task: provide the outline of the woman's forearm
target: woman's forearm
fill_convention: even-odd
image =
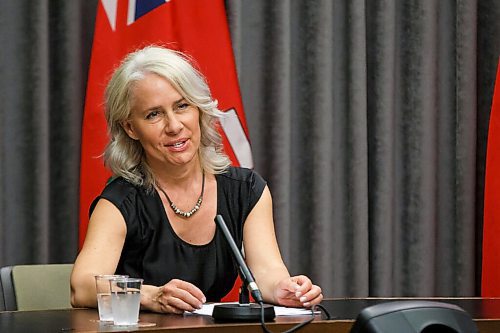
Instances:
[[[72,276],[71,281],[71,303],[73,307],[97,307],[97,300],[95,284],[95,280],[94,276],[89,275],[87,276]]]
[[[276,268],[267,272],[263,272],[255,273],[256,277],[256,282],[260,289],[265,302],[274,304],[278,304],[278,300],[275,299],[275,291],[279,284],[282,280],[290,277],[289,273],[285,267],[276,267]]]

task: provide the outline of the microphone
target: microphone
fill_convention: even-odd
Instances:
[[[243,282],[243,286],[240,292],[240,300],[242,299],[241,295],[245,292],[243,289],[246,284],[252,296],[260,305],[252,304],[226,304],[216,305],[212,315],[215,320],[222,321],[260,321],[261,307],[263,307],[265,320],[273,320],[275,317],[274,307],[272,305],[264,304],[262,294],[254,278],[234,240],[222,216],[218,214],[214,219],[217,226],[222,232],[231,249],[234,258],[238,265]]]
[[[217,225],[223,233],[233,253],[233,255],[237,262],[241,271],[241,275],[248,287],[254,299],[259,303],[263,302],[262,294],[257,285],[254,278],[242,256],[230,232],[221,215],[218,215],[214,218]]]

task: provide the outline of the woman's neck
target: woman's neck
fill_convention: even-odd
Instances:
[[[202,169],[198,159],[197,160],[181,166],[166,166],[163,164],[152,166],[150,166],[156,181],[160,186],[172,188],[173,187],[182,187],[189,186],[193,183],[199,183],[202,177]]]

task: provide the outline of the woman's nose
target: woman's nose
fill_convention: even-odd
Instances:
[[[165,129],[167,133],[171,134],[175,134],[179,133],[182,129],[183,127],[183,123],[178,119],[177,115],[173,114],[168,116],[167,116],[165,120]]]

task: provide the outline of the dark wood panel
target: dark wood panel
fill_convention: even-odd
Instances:
[[[98,321],[98,315],[96,309],[73,309],[71,310],[33,311],[17,312],[0,312],[0,332],[124,332],[137,331],[164,332],[181,331],[186,333],[213,332],[224,333],[228,332],[246,333],[263,332],[259,323],[215,323],[211,317],[206,316],[188,315],[180,316],[141,312],[140,317],[141,326],[152,326],[135,328],[129,327],[118,327]],[[302,328],[299,332],[310,333],[322,332],[349,333],[357,314],[365,307],[383,302],[402,299],[372,298],[370,299],[334,299],[326,300],[322,303],[333,316],[333,320],[324,320],[319,316],[310,324]],[[500,333],[500,299],[464,298],[434,298],[427,300],[439,301],[458,305],[468,312],[474,319],[481,333]],[[307,319],[304,315],[300,317],[279,317],[273,322],[268,324],[269,329],[275,332],[281,332]]]

